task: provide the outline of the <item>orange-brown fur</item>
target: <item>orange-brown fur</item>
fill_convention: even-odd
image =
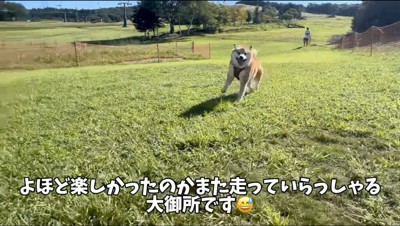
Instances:
[[[222,91],[225,94],[235,76],[240,82],[240,88],[237,99],[239,101],[241,101],[246,93],[249,93],[259,88],[259,84],[265,72],[261,62],[257,57],[257,52],[250,45],[250,49],[244,48],[237,48],[235,44],[235,49],[232,51],[228,74],[227,75],[227,79],[223,88]],[[245,61],[237,59],[239,57],[246,57]],[[255,83],[255,87],[253,87],[253,83]]]

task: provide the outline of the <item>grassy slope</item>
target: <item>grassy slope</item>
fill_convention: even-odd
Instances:
[[[26,44],[35,43],[58,43],[78,41],[105,40],[124,38],[134,36],[143,36],[143,34],[136,31],[132,25],[127,28],[120,28],[122,27],[120,23],[100,23],[96,24],[86,23],[68,23],[49,21],[42,22],[34,22],[30,23],[24,22],[4,22],[0,23],[0,40],[5,42],[5,44],[25,43]],[[160,32],[165,32],[169,28],[165,27],[160,29]]]
[[[42,224],[53,222],[68,224],[79,222],[83,224],[97,223],[120,224],[152,222],[158,224],[198,223],[267,224],[361,224],[370,223],[399,224],[399,204],[400,132],[399,65],[388,61],[331,50],[322,44],[328,37],[329,31],[333,34],[346,32],[349,21],[343,20],[334,28],[333,20],[304,21],[314,32],[316,46],[294,50],[301,44],[291,41],[302,34],[302,29],[284,29],[254,33],[209,36],[196,39],[205,43],[211,42],[213,46],[213,60],[142,65],[109,66],[12,72],[0,73],[0,96],[3,115],[10,116],[1,133],[1,201],[0,224]],[[186,177],[217,176],[224,180],[239,175],[252,182],[274,177],[289,180],[304,176],[310,177],[312,182],[337,178],[341,184],[351,179],[377,176],[382,187],[382,193],[374,198],[366,194],[356,197],[347,192],[342,195],[306,196],[297,192],[271,196],[263,192],[254,198],[257,210],[244,216],[236,211],[230,216],[219,210],[213,214],[171,214],[167,215],[145,214],[147,207],[144,197],[123,192],[119,196],[93,195],[86,196],[32,195],[23,198],[18,193],[24,178],[78,176],[93,177],[104,183],[120,175],[126,181],[137,180],[147,175],[156,181],[169,177],[177,180]],[[260,91],[248,97],[243,103],[219,102],[218,96],[225,78],[228,56],[233,43],[253,44],[270,74],[262,83]],[[236,81],[228,92],[235,94],[239,87]],[[276,41],[280,36],[287,39]]]

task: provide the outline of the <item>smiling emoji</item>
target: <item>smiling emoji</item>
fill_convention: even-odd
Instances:
[[[237,205],[238,210],[243,213],[247,213],[253,210],[254,206],[253,200],[250,198],[246,196],[247,197],[243,197],[238,200]]]

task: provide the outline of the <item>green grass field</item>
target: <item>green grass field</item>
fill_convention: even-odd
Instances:
[[[400,223],[400,135],[400,68],[397,62],[381,56],[371,57],[367,55],[335,50],[325,44],[331,35],[345,33],[349,30],[350,18],[317,18],[300,22],[312,29],[314,46],[300,48],[303,29],[276,28],[268,31],[208,35],[204,37],[193,37],[190,41],[209,43],[213,46],[212,59],[206,60],[151,64],[89,66],[77,68],[0,71],[0,151],[0,181],[0,225],[67,224],[90,225],[151,224],[216,224],[319,225],[323,224],[380,225],[396,225]],[[279,192],[275,195],[266,194],[266,185],[260,194],[254,196],[255,210],[248,214],[241,214],[234,206],[232,214],[225,214],[218,205],[213,213],[187,214],[169,214],[147,213],[146,197],[129,194],[129,190],[123,188],[118,196],[99,195],[49,195],[31,194],[25,197],[19,194],[25,177],[36,178],[75,177],[97,178],[97,183],[107,183],[119,176],[126,182],[140,180],[145,176],[156,182],[168,177],[178,181],[187,177],[193,178],[218,176],[225,182],[236,176],[263,183],[263,179],[276,178],[289,181],[308,176],[312,183],[337,179],[340,185],[358,179],[365,185],[365,177],[377,177],[382,191],[375,197],[363,191],[356,197],[348,190],[340,195],[331,194],[319,195],[315,191],[309,196],[297,191]],[[248,96],[240,103],[231,101],[240,86],[236,80],[228,91],[230,96],[220,101],[220,91],[225,81],[232,43],[254,45],[267,72],[259,91]],[[54,33],[63,28],[54,27]],[[90,28],[101,30],[101,26]]]
[[[77,41],[104,40],[123,38],[134,36],[143,36],[143,33],[136,32],[133,27],[123,29],[120,23],[98,23],[94,24],[90,23],[67,23],[52,21],[45,21],[43,22],[33,22],[29,23],[25,22],[4,22],[0,23],[0,30],[2,34],[0,36],[2,41],[7,44],[19,44],[24,43],[28,44],[33,43],[61,43]],[[162,27],[161,31],[163,32],[167,29]]]

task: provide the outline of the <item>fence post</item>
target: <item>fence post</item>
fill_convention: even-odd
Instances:
[[[74,41],[75,52],[76,60],[76,66],[79,66],[79,60],[78,56],[77,47],[76,41]]]
[[[209,59],[211,59],[211,46],[209,42]]]
[[[158,58],[158,62],[160,62],[160,58],[159,49],[159,44],[157,42],[157,50]]]
[[[192,53],[194,53],[194,41],[192,41]]]
[[[357,45],[357,40],[356,42],[357,38],[357,33],[355,30],[354,35],[354,37],[352,51],[353,52]]]
[[[372,27],[370,37],[370,44],[371,42],[370,47],[370,56],[372,56],[373,42],[373,37],[374,27]]]
[[[341,50],[343,50],[344,46],[343,42],[344,44],[345,35],[342,36],[341,45]]]

